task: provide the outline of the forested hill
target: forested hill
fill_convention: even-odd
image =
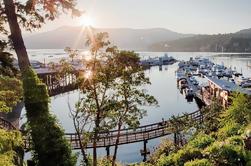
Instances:
[[[238,32],[230,34],[207,35],[198,35],[191,37],[183,38],[171,41],[159,42],[149,46],[149,50],[154,51],[177,51],[198,52],[202,51],[209,52],[223,52],[221,51],[228,52],[251,52],[251,29],[245,29],[247,30],[242,30]]]
[[[167,29],[162,28],[142,29],[120,28],[97,28],[92,30],[96,33],[99,32],[108,32],[110,41],[122,49],[127,49],[131,50],[144,51],[151,45],[158,42],[165,41],[175,40],[180,38],[192,36],[191,34],[183,34],[171,31]],[[24,38],[25,42],[27,48],[32,49],[61,49],[67,46],[77,48],[82,48],[85,46],[86,36],[86,31],[81,27],[65,26],[54,30],[46,32],[41,33],[33,34],[29,36],[26,35]]]

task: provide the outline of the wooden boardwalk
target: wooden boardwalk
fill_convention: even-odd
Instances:
[[[131,128],[129,128],[121,130],[119,145],[126,144],[127,144],[149,140],[168,135],[173,134],[172,130],[174,127],[170,121],[168,120],[169,121],[164,121],[147,125],[141,126],[135,129]],[[114,146],[117,136],[117,130],[113,130],[108,132],[99,134],[99,138],[97,141],[97,148]],[[65,136],[66,138],[70,143],[73,149],[80,149],[80,141],[76,133],[66,133]],[[190,119],[197,123],[201,123],[203,121],[203,117],[200,111],[201,110],[186,115]],[[0,118],[0,128],[2,128],[8,130],[18,130],[10,122],[2,118]],[[24,148],[29,151],[31,143],[31,138],[29,137],[24,137]],[[91,139],[88,143],[86,147],[87,148],[93,148],[93,139]],[[182,116],[178,118],[183,118],[186,116]]]
[[[64,75],[60,75],[56,72],[55,72],[48,70],[44,71],[38,71],[38,76],[42,81],[44,83],[47,85],[49,96],[54,96],[68,92],[78,89],[77,80],[77,79],[79,75],[82,70],[78,70],[71,72],[73,73],[68,73]]]
[[[168,135],[173,134],[172,130],[174,127],[170,121],[163,121],[165,122],[160,122],[147,125],[141,126],[135,129],[131,128],[129,128],[121,130],[119,145],[127,144],[145,141],[145,140],[149,140],[161,137]],[[108,132],[99,134],[99,138],[97,141],[97,148],[114,146],[116,141],[117,135],[117,130],[113,130]],[[70,142],[73,149],[80,149],[80,141],[76,133],[66,133],[65,135],[66,139]],[[203,119],[200,111],[196,111],[187,115],[189,119],[190,119],[197,123],[201,123]],[[30,149],[30,138],[25,138],[24,141],[25,145],[25,149]],[[87,144],[86,148],[93,148],[93,139],[91,139]],[[183,118],[186,116],[182,116],[178,118]]]
[[[167,121],[163,121],[147,125],[141,126],[137,128],[132,128],[122,129],[120,133],[120,138],[119,145],[145,141],[168,135],[173,134],[173,129],[178,126],[174,126],[168,119]],[[60,80],[56,79],[57,76],[52,72],[46,73],[39,74],[40,79],[47,85],[50,96],[53,96],[67,92],[78,89],[77,83],[78,72],[73,73],[65,76]],[[118,130],[111,130],[111,131],[99,134],[97,142],[97,148],[114,146],[117,138]],[[70,143],[73,149],[80,149],[80,139],[76,133],[66,133],[65,136]],[[0,117],[0,128],[3,128],[7,130],[18,130],[12,123]],[[201,123],[203,119],[200,110],[186,115],[190,119],[197,123]],[[24,137],[24,147],[26,150],[30,150],[31,141],[31,137]],[[86,148],[93,148],[93,138],[87,144]],[[181,116],[180,119],[186,116]]]

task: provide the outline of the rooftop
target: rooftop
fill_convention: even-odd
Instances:
[[[216,78],[207,76],[206,77],[209,81],[213,83],[221,89],[231,92],[238,92],[246,94],[251,95],[251,91],[240,87],[234,83],[233,82],[229,82],[229,81]]]

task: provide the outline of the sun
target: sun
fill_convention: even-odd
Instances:
[[[80,21],[81,25],[86,27],[90,27],[94,26],[94,19],[89,16],[83,16]]]

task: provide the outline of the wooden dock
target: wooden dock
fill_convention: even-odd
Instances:
[[[149,140],[161,137],[168,135],[173,134],[172,130],[174,127],[171,122],[168,120],[166,121],[162,121],[160,122],[147,125],[141,126],[137,128],[129,128],[121,130],[119,145],[127,144],[145,141],[145,140]],[[116,141],[118,131],[116,130],[111,130],[111,131],[99,134],[97,142],[97,148],[114,146]],[[66,133],[65,136],[71,145],[73,149],[80,149],[80,140],[76,133]],[[190,119],[197,123],[201,123],[203,121],[203,117],[200,110],[194,112],[187,115]],[[7,130],[17,130],[11,123],[1,118],[0,119],[0,128],[3,128]],[[24,148],[29,151],[31,143],[31,138],[29,137],[24,137]],[[87,148],[93,148],[93,139],[91,139],[88,143],[86,147]],[[182,116],[178,118],[184,118],[185,116]]]
[[[147,125],[141,126],[135,129],[131,128],[129,128],[121,130],[119,145],[141,142],[145,140],[149,140],[161,137],[168,135],[173,134],[172,128],[174,128],[170,122],[171,121],[163,121],[165,122],[160,122]],[[97,142],[97,148],[114,146],[116,141],[118,131],[117,130],[113,130],[108,132],[99,134]],[[73,149],[80,149],[80,145],[79,143],[80,141],[76,133],[66,133],[65,136],[67,140],[71,143]],[[200,111],[196,111],[188,115],[188,117],[192,119],[194,121],[198,123],[201,123],[203,119],[202,118],[201,113]],[[30,138],[27,138],[23,141],[25,141],[25,149],[29,149],[30,147]],[[87,148],[93,148],[93,139],[91,139],[88,143],[86,147]],[[182,117],[179,118],[183,118],[183,115]]]

